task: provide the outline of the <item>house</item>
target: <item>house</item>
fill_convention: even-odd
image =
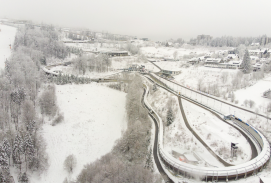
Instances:
[[[172,47],[173,45],[173,43],[171,42],[166,42],[166,45],[164,46],[168,47]]]
[[[222,63],[224,62],[220,59],[221,60],[217,59],[213,59],[210,58],[206,59],[205,64],[204,66],[207,67],[217,68],[226,69],[239,69],[241,65],[242,61],[231,61],[226,63]]]
[[[105,52],[100,52],[100,53],[108,55],[110,57],[118,57],[125,56],[129,56],[128,51],[103,51]]]
[[[235,55],[236,54],[235,50],[229,50],[228,53],[228,55],[232,54]]]
[[[254,64],[260,60],[259,57],[255,56],[250,56],[251,60],[251,64]]]
[[[251,46],[260,46],[260,43],[252,43]]]
[[[253,71],[257,71],[261,70],[261,69],[263,65],[264,64],[259,63],[255,63],[252,67],[253,67]]]
[[[222,62],[222,59],[220,58],[208,58],[205,60],[205,64],[217,64]]]
[[[194,57],[189,60],[188,59],[188,63],[195,64],[199,63],[200,61],[204,61],[205,59],[204,55],[203,57]]]

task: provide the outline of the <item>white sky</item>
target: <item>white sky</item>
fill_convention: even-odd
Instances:
[[[82,27],[97,31],[106,31],[117,34],[134,35],[140,37],[147,37],[153,40],[163,40],[180,37],[187,40],[200,34],[208,34],[215,37],[224,35],[237,36],[257,36],[265,34],[269,35],[271,28],[271,0],[0,0],[0,17],[20,19],[30,19],[36,22],[43,22],[61,26]]]

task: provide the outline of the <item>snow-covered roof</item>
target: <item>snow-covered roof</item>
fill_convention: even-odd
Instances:
[[[222,60],[219,58],[207,58],[205,62],[208,63],[212,63],[210,62],[214,63],[212,62],[218,63]]]
[[[251,59],[255,59],[256,60],[260,58],[256,56],[255,56],[250,56]]]
[[[184,156],[187,160],[191,162],[195,162],[198,161],[194,155],[192,154],[184,154]]]
[[[241,60],[239,61],[230,61],[227,63],[225,64],[237,65],[241,65],[242,61]]]
[[[173,151],[180,154],[184,154],[188,151],[187,150],[178,148],[177,147],[173,147],[175,148],[172,148],[172,152]]]

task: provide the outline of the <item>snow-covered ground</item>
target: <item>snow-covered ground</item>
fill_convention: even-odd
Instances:
[[[17,29],[13,27],[0,24],[0,58],[0,70],[5,68],[5,63],[6,59],[8,59],[11,53],[11,50],[9,45],[11,44],[11,48],[12,48],[15,37],[17,30]]]
[[[238,99],[240,104],[243,104],[245,100],[251,100],[255,102],[255,105],[252,110],[256,108],[265,108],[271,101],[271,99],[263,98],[262,96],[264,91],[271,89],[271,75],[260,80],[255,84],[253,86],[247,87],[248,88],[238,90],[233,93],[235,93],[235,97]]]
[[[173,59],[173,53],[176,51],[178,54],[178,58],[182,59],[183,56],[186,55],[205,54],[210,52],[208,48],[203,48],[187,49],[183,48],[165,47],[156,47],[158,48],[152,47],[142,47],[141,50],[143,54],[149,57],[160,57],[169,58]]]
[[[125,101],[126,93],[111,89],[107,87],[93,83],[86,85],[70,85],[58,86],[56,87],[57,99],[58,104],[61,111],[64,115],[64,122],[61,123],[55,126],[51,126],[49,121],[45,124],[44,124],[42,132],[47,144],[47,152],[49,156],[49,168],[46,173],[42,174],[40,178],[33,176],[30,182],[53,183],[63,182],[66,176],[71,179],[75,179],[83,168],[85,164],[92,162],[106,153],[110,152],[116,140],[121,137],[121,132],[126,129],[126,122]],[[74,154],[77,160],[77,165],[73,173],[70,175],[64,170],[63,163],[66,157],[71,154]]]
[[[173,123],[169,127],[165,127],[164,140],[164,147],[167,152],[172,155],[172,150],[176,149],[181,151],[187,154],[193,154],[194,151],[201,159],[199,162],[199,166],[223,167],[224,167],[202,144],[195,138],[194,138],[192,134],[186,127],[184,123],[183,118],[179,106],[177,97],[158,87],[158,90],[154,92],[150,91],[150,95],[148,95],[148,99],[151,106],[157,111],[161,118],[165,123],[168,106],[167,108],[167,102],[171,97],[173,101],[173,110],[175,115],[175,119]],[[151,91],[152,89],[152,85],[149,85]]]
[[[248,142],[244,136],[237,130],[231,126],[220,120],[209,112],[183,99],[182,102],[187,119],[191,126],[195,131],[208,145],[215,153],[219,155],[225,160],[230,163],[235,165],[243,163],[249,161],[251,157],[251,148]],[[230,158],[231,154],[231,142],[238,143],[238,147],[239,147],[237,155],[237,159]]]

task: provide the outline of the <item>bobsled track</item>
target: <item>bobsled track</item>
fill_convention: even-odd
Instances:
[[[158,165],[164,169],[163,173],[167,171],[169,182],[171,182],[173,177],[179,178],[183,177],[190,178],[195,178],[200,179],[206,181],[221,181],[236,180],[241,178],[245,178],[250,175],[253,175],[265,168],[270,158],[270,147],[269,143],[262,133],[260,132],[252,126],[243,122],[237,120],[233,120],[231,125],[228,121],[227,123],[242,131],[242,135],[247,136],[252,149],[252,156],[251,160],[245,163],[238,165],[219,168],[209,167],[200,167],[182,162],[172,156],[164,150],[163,143],[163,134],[164,132],[162,120],[149,104],[146,99],[146,95],[148,94],[149,90],[147,85],[144,85],[144,91],[143,95],[142,102],[144,106],[148,111],[150,116],[156,124],[158,128],[157,137],[156,135],[154,140],[158,142],[153,145],[157,148],[156,152],[154,146],[154,158],[157,154],[157,158],[163,166]],[[211,112],[225,122],[219,115],[224,115],[217,111],[179,93],[168,87],[160,81],[158,81],[151,77],[146,76],[144,77],[154,83],[158,86],[170,92],[178,97],[180,106],[182,109],[181,102],[181,98],[189,101]],[[159,170],[160,174],[162,172]],[[157,163],[155,159],[156,165]],[[158,170],[159,168],[157,164]]]

